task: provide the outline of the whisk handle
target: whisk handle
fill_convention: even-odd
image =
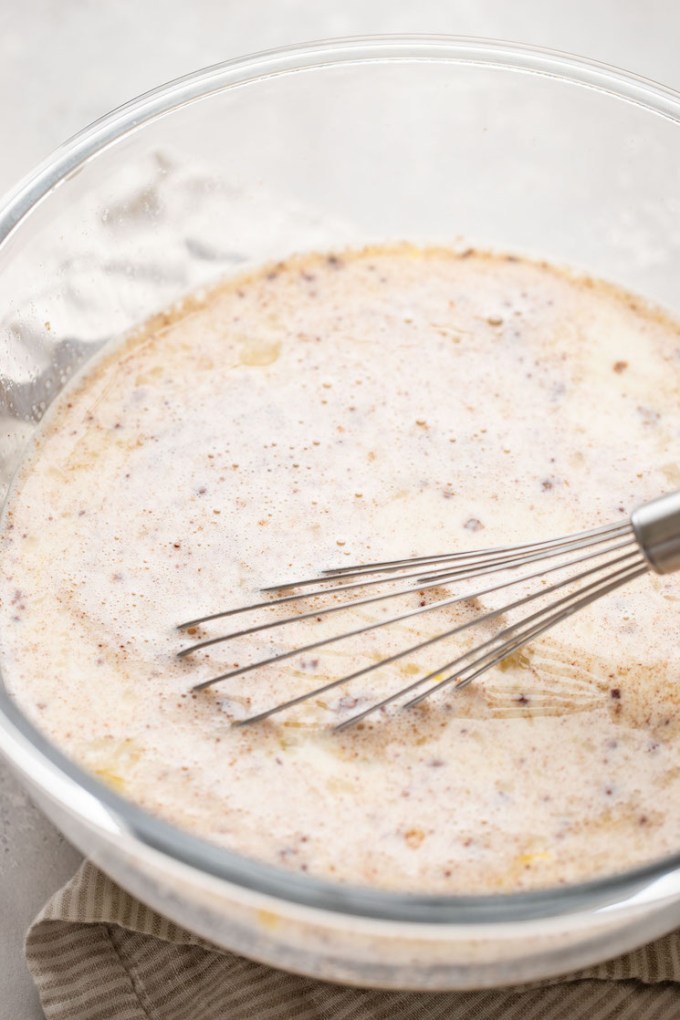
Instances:
[[[665,574],[680,570],[680,491],[676,491],[649,502],[636,509],[631,516],[631,522],[637,539],[644,554],[653,570],[660,574]]]

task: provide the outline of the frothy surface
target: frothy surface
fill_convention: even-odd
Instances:
[[[267,638],[245,638],[180,663],[177,622],[254,600],[259,586],[316,573],[323,566],[536,540],[624,518],[633,505],[680,486],[680,329],[624,292],[520,259],[402,246],[343,255],[301,257],[227,283],[207,297],[159,318],[105,357],[50,412],[10,497],[2,536],[0,629],[3,673],[15,697],[44,731],[69,754],[142,806],[225,846],[297,870],[357,883],[431,892],[507,891],[592,878],[680,850],[680,698],[677,632],[680,586],[676,580],[645,577],[601,602],[461,692],[436,695],[416,711],[373,718],[361,728],[334,735],[328,727],[456,655],[450,646],[411,656],[250,730],[229,724],[424,637],[462,611],[440,610],[354,644],[340,645],[190,695],[191,684],[339,626],[306,622]],[[382,608],[354,610],[345,627],[376,618]],[[403,612],[419,604],[418,593],[399,600]]]

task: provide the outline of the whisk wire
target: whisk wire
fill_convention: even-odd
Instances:
[[[560,605],[574,598],[573,594],[509,627],[450,662],[440,667],[340,723],[334,729],[341,732],[370,715],[393,703],[449,670],[462,666],[471,655],[475,655],[486,648],[492,648],[486,654],[475,659],[462,670],[439,682],[422,694],[401,704],[404,709],[414,706],[454,682],[455,689],[461,689],[553,626],[556,621],[554,610]],[[647,572],[646,565],[629,565],[613,576],[621,575],[612,583],[601,587],[602,578],[581,590],[578,594],[597,588],[595,592],[588,597],[579,600],[569,609],[556,614],[562,620],[608,592]],[[546,613],[550,614],[547,621],[543,621],[516,634],[513,640],[505,638],[523,624],[544,617]],[[488,620],[490,613],[480,619]],[[524,604],[524,600],[518,600],[518,604]],[[500,647],[493,648],[501,640]],[[505,607],[504,612],[512,607]]]
[[[326,636],[231,669],[193,686],[199,692],[220,682],[261,669],[341,641],[461,603],[473,604],[484,596],[534,581],[536,590],[526,587],[515,599],[498,608],[488,609],[419,641],[270,708],[234,722],[238,726],[255,723],[370,674],[464,632],[499,621],[501,628],[441,666],[342,721],[335,729],[342,730],[397,701],[406,709],[449,687],[459,690],[541,635],[610,592],[652,570],[661,575],[680,570],[680,490],[636,508],[629,519],[560,538],[519,545],[334,568],[319,576],[262,589],[274,598],[193,619],[178,628],[187,631],[202,624],[250,612],[264,612],[305,599],[322,603],[276,619],[268,615],[263,621],[198,641],[177,653],[182,658],[222,642],[386,601],[500,572],[511,577],[471,592],[460,592],[404,612],[368,622],[343,633]],[[392,586],[375,594],[361,595],[361,590],[379,586]],[[548,584],[547,575],[567,570],[568,575]],[[548,602],[527,613],[521,611],[541,598]],[[517,611],[520,618],[506,625],[505,615]],[[356,592],[359,597],[344,599],[346,592]]]
[[[325,637],[318,640],[290,650],[284,651],[241,667],[237,667],[200,683],[194,686],[193,691],[201,691],[221,681],[241,675],[271,664],[278,661],[284,661],[292,657],[310,652],[335,642],[360,635],[385,626],[387,621],[381,620],[340,634]],[[391,617],[389,623],[399,622],[443,606],[451,605],[472,600],[534,578],[592,558],[592,554],[580,558],[537,573],[514,578],[507,582],[474,592],[439,601],[423,607],[419,607],[397,617]],[[179,654],[180,657],[228,639],[229,635],[194,644]],[[526,598],[533,599],[586,575],[577,575],[577,578],[570,578],[556,586],[542,590]],[[487,615],[473,619],[470,625],[494,618],[496,614],[491,616]],[[355,608],[363,603],[359,601],[332,608]],[[294,617],[283,621],[274,621],[274,625],[297,621],[301,617]],[[447,637],[457,633],[457,629],[443,633],[437,639]],[[587,570],[586,576],[596,570],[603,569],[604,565]],[[391,660],[381,660],[381,663],[373,664],[372,669]],[[420,646],[405,650],[402,654],[417,650]],[[509,606],[504,607],[504,611],[514,607],[517,603],[513,603]],[[267,629],[266,625],[256,627],[255,630]],[[358,674],[353,674],[348,679],[354,679]],[[321,614],[313,612],[313,617]],[[393,593],[386,597],[395,597]],[[635,555],[635,551],[627,555]],[[611,561],[605,566],[611,566]],[[619,562],[615,559],[613,563]]]
[[[549,607],[523,619],[521,623],[526,624],[534,620],[541,620],[535,626],[516,632],[518,624],[507,628],[495,636],[495,641],[505,638],[499,649],[475,660],[467,667],[465,676],[454,674],[438,683],[436,687],[404,705],[406,707],[417,704],[433,693],[453,683],[459,688],[466,686],[475,678],[552,627],[558,622],[567,618],[606,594],[616,589],[647,572],[647,566],[643,563],[617,571],[606,580],[610,583],[603,584],[601,579],[580,590],[577,594],[581,596],[590,591],[588,596],[575,598],[574,594],[565,597],[554,603]],[[474,673],[467,675],[467,670],[477,667]],[[554,611],[561,605],[565,607],[558,612]],[[477,653],[484,645],[475,647]],[[506,636],[514,633],[515,637],[511,639]]]
[[[357,679],[385,666],[390,665],[397,661],[480,624],[488,623],[522,605],[561,589],[566,585],[574,583],[604,568],[602,564],[524,597],[502,607],[473,618],[415,644],[402,649],[390,656],[368,665],[350,674],[311,690],[288,701],[280,703],[265,711],[238,721],[237,726],[260,721],[291,707],[323,694],[343,684]],[[397,697],[409,691],[442,671],[441,666],[438,670],[397,693]],[[606,564],[607,568],[637,555],[640,563],[639,553],[634,551]],[[455,667],[460,661],[464,661],[470,653],[467,653],[443,667],[444,671]],[[475,652],[498,640],[496,636],[475,649]],[[286,654],[286,658],[301,652],[300,648]],[[255,668],[262,663],[242,668],[238,672]],[[198,690],[212,682],[217,682],[218,677],[199,686]],[[270,661],[275,661],[280,657],[276,657]],[[467,596],[468,599],[476,596]],[[364,632],[364,627],[359,632]],[[234,672],[230,675],[238,675]]]
[[[479,569],[464,569],[421,577],[419,572],[403,575],[399,580],[416,578],[415,583],[401,590],[384,593],[373,597],[316,608],[305,613],[273,620],[197,642],[179,652],[178,657],[183,658],[197,651],[228,640],[265,630],[283,626],[291,622],[327,616],[351,607],[356,608],[415,592],[440,587],[444,581],[463,580],[505,570],[515,569],[528,563],[550,558],[594,544],[611,543],[620,536],[618,528],[616,534],[587,542],[567,543],[557,552],[550,552],[546,555],[538,553],[516,559],[510,557],[494,560]],[[299,599],[336,595],[344,591],[387,583],[383,577],[374,580],[344,585],[331,589],[322,589],[309,593],[303,593],[266,601],[179,625],[181,630],[225,616],[230,616],[277,606]],[[608,553],[625,545],[633,539],[632,532],[628,539],[610,544],[609,548],[588,554],[584,559]],[[485,594],[493,588],[488,590],[437,603],[444,605]],[[509,582],[501,587],[509,586],[538,575],[525,575]],[[398,619],[405,619],[409,615],[419,615],[417,610]],[[563,565],[538,572],[544,574]],[[570,563],[579,563],[582,559],[576,559]]]
[[[562,545],[566,542],[576,541],[619,532],[631,531],[630,521],[623,521],[579,532],[569,536],[516,545],[511,547],[503,546],[490,547],[485,549],[407,558],[394,560],[343,566],[323,570],[321,574],[330,578],[342,575],[357,574],[412,566],[416,564],[424,565],[440,561],[453,561],[465,559],[481,559],[507,553],[517,554],[523,552],[536,551]],[[309,579],[311,583],[315,579]]]
[[[564,549],[596,544],[625,533],[633,534],[630,523],[622,522],[579,534],[558,539],[503,548],[499,547],[461,552],[453,554],[391,561],[375,564],[367,564],[362,567],[340,567],[303,580],[282,583],[262,588],[262,593],[272,593],[293,587],[298,589],[318,584],[322,581],[330,581],[336,578],[361,577],[377,573],[384,574],[393,573],[418,565],[421,569],[431,564],[451,562],[458,565],[455,569],[479,568],[515,561],[519,564],[530,557],[541,558],[564,553]],[[403,577],[422,576],[419,570]],[[559,550],[553,554],[550,550],[555,547]]]

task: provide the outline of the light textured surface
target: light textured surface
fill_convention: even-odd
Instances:
[[[0,0],[0,192],[5,190],[64,139],[95,118],[142,91],[201,66],[251,51],[325,36],[383,32],[443,32],[501,37],[577,52],[622,66],[680,89],[680,66],[677,55],[680,8],[670,0],[552,0],[525,0],[512,4],[504,0],[309,0],[165,0],[159,32],[160,5],[149,0],[24,0],[19,4]],[[74,868],[78,857],[30,804],[4,767],[0,764],[0,1020],[39,1020],[41,1013],[22,959],[21,942],[29,919]]]
[[[680,964],[680,933],[676,932],[617,959],[567,976],[518,988],[447,993],[433,992],[406,993],[354,988],[318,981],[276,970],[220,950],[139,904],[87,861],[72,881],[55,895],[29,933],[27,953],[49,1020],[189,1020],[252,1020],[327,1020],[341,1017],[345,1020],[495,1020],[502,1016],[528,1020],[678,1020]]]

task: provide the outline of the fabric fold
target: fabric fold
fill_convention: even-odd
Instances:
[[[26,957],[48,1020],[274,1020],[485,1020],[676,1020],[680,1020],[680,930],[619,958],[561,978],[524,987],[467,992],[391,992],[338,986],[274,970],[221,949],[164,918],[129,895],[89,862],[84,863],[71,881],[53,896],[30,928],[26,941]]]

